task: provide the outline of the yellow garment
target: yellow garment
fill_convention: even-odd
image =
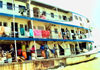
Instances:
[[[0,35],[2,35],[4,31],[4,27],[0,27]]]
[[[22,45],[22,51],[26,51],[26,49],[25,45]]]

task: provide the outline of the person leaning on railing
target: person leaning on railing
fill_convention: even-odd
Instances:
[[[42,13],[40,17],[42,19],[46,19],[45,15]]]

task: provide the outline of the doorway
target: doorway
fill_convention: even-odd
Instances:
[[[65,29],[61,28],[62,37],[64,40],[64,33],[63,35],[64,30]]]
[[[15,31],[16,33],[15,32],[15,37],[18,37],[18,23],[15,22]],[[11,23],[11,27],[12,35],[10,36],[14,37],[14,29],[13,25],[14,23],[12,21]]]
[[[75,50],[74,45],[70,44],[70,47],[71,55],[74,55],[75,54]]]

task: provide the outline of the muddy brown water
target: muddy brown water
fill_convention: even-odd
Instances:
[[[88,61],[79,63],[77,64],[69,65],[64,68],[60,69],[56,69],[59,70],[100,70],[100,57],[93,59]]]

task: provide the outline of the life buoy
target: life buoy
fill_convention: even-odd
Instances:
[[[4,31],[4,27],[0,27],[0,35],[2,35]]]

